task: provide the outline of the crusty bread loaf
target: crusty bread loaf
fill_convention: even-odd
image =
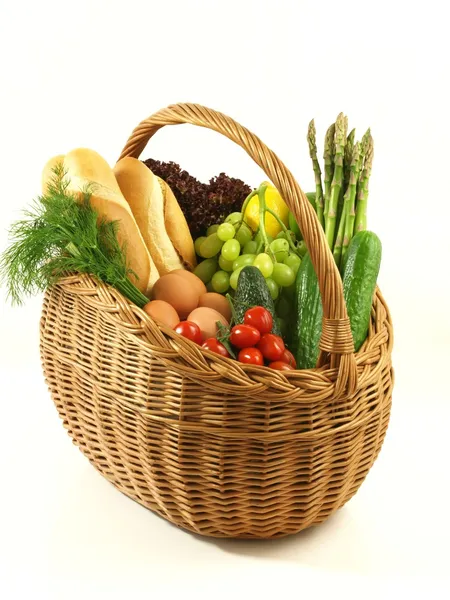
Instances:
[[[164,221],[167,232],[171,240],[173,245],[181,257],[185,265],[192,271],[197,264],[194,243],[185,217],[177,200],[168,184],[162,178],[157,177],[164,195]]]
[[[184,268],[193,269],[196,264],[194,245],[186,220],[175,198],[168,185],[157,177],[141,161],[131,157],[126,157],[118,162],[114,168],[114,173],[123,195],[129,204],[147,246],[161,276],[177,269]]]
[[[78,148],[65,155],[60,155],[50,159],[44,168],[43,175],[43,187],[44,191],[56,164],[62,162],[69,182],[68,190],[77,194],[88,188],[91,193],[91,203],[100,216],[112,221],[116,219],[119,223],[118,238],[120,243],[125,244],[128,262],[130,267],[136,274],[138,279],[130,274],[131,281],[145,294],[149,294],[153,284],[158,277],[158,273],[149,253],[138,226],[127,202],[123,196],[114,174],[107,162],[95,151],[83,148]]]

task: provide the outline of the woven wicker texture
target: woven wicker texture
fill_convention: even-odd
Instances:
[[[320,368],[286,373],[238,363],[205,351],[163,327],[158,326],[148,315],[122,297],[119,292],[82,274],[67,278],[46,292],[41,323],[41,354],[45,376],[54,401],[68,433],[95,467],[122,492],[179,526],[212,537],[268,538],[290,534],[321,522],[351,498],[362,483],[381,448],[389,420],[393,379],[391,364],[392,328],[388,311],[379,290],[374,298],[369,336],[358,354],[354,353],[339,273],[312,208],[285,165],[255,136],[225,115],[197,105],[174,105],[143,121],[134,131],[120,156],[139,156],[151,136],[165,124],[190,123],[214,129],[240,144],[272,180],[298,219],[318,275],[323,302],[324,322]]]

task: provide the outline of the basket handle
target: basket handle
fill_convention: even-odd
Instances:
[[[323,230],[311,205],[291,173],[279,159],[258,137],[229,117],[221,113],[197,104],[183,103],[172,105],[159,111],[141,122],[133,131],[121,153],[120,159],[129,156],[138,158],[149,140],[164,125],[189,124],[207,128],[218,132],[240,145],[262,169],[278,190],[298,222],[318,278],[323,307],[323,328],[320,346],[319,366],[326,364],[329,356],[331,367],[337,369],[335,394],[353,393],[357,385],[357,374],[353,340],[343,294],[342,280],[327,242]]]

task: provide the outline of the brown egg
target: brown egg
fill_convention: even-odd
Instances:
[[[176,269],[168,274],[175,274],[182,277],[187,281],[191,283],[191,285],[195,286],[198,290],[199,298],[203,294],[205,294],[207,290],[205,285],[201,279],[191,272],[185,269]]]
[[[162,300],[153,300],[145,305],[142,309],[156,321],[164,324],[173,329],[179,322],[180,318],[178,314],[171,304]]]
[[[222,315],[217,311],[211,308],[205,307],[199,307],[194,310],[188,315],[187,320],[196,323],[199,327],[201,331],[203,341],[208,338],[216,336],[217,330],[216,322],[218,321],[228,327],[228,322],[223,315]]]
[[[198,305],[199,297],[198,290],[186,279],[176,274],[168,274],[159,278],[154,285],[152,292],[153,300],[162,300],[172,305],[178,314],[181,320],[185,319],[189,313],[193,311]]]
[[[227,321],[230,321],[231,317],[231,309],[230,305],[228,301],[223,295],[213,292],[208,292],[199,297],[199,307],[206,307],[211,308],[215,310],[224,316]]]

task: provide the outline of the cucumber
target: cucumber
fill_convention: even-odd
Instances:
[[[322,329],[322,302],[317,277],[308,252],[303,259],[297,274],[295,285],[295,306],[294,310],[296,318],[291,344],[291,350],[296,358],[297,368],[302,369],[315,368],[319,355],[319,345]]]
[[[367,337],[373,298],[381,261],[381,242],[374,232],[363,231],[356,234],[350,242],[343,272],[343,290],[355,348],[357,352]],[[303,259],[297,274],[295,286],[295,307],[296,321],[292,338],[291,349],[296,359],[298,368],[302,369],[315,368],[319,355],[319,346],[322,329],[322,304],[317,277],[308,253]]]
[[[380,240],[375,233],[368,231],[361,231],[354,236],[349,245],[343,275],[343,289],[355,347],[357,352],[367,337],[373,298],[376,286],[381,260],[382,249]]]
[[[289,211],[288,219],[289,229],[294,232],[298,240],[304,240],[302,235],[299,227],[292,212]],[[305,194],[315,211],[316,213],[316,200],[315,202],[316,192],[309,192]]]
[[[239,275],[236,292],[234,299],[234,307],[236,315],[236,323],[242,323],[243,321],[245,312],[250,308],[256,306],[261,306],[265,308],[272,314],[273,322],[272,333],[281,336],[280,328],[277,320],[273,301],[263,276],[259,270],[253,266],[245,266],[242,270]]]

